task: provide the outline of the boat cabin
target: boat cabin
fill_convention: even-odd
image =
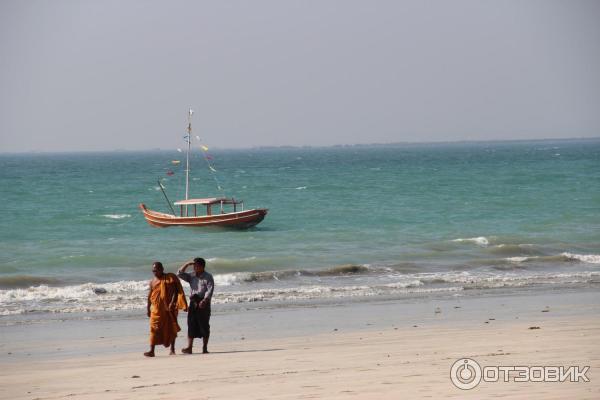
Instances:
[[[173,204],[180,207],[180,217],[198,216],[197,211],[198,206],[202,206],[206,207],[206,215],[209,216],[214,215],[213,210],[213,206],[219,206],[218,213],[223,214],[230,212],[237,212],[237,206],[240,205],[242,209],[239,211],[244,211],[244,204],[242,200],[236,200],[233,198],[205,198],[201,199],[191,199],[178,201]],[[225,206],[228,205],[232,206],[232,211],[226,211]],[[193,207],[193,215],[191,213],[192,205]]]

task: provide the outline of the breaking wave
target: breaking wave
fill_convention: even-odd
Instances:
[[[568,260],[575,261],[580,261],[585,263],[596,264],[600,264],[600,255],[593,254],[587,255],[576,254],[565,252],[560,255],[564,257]]]
[[[518,288],[540,286],[560,287],[565,285],[600,284],[600,271],[583,271],[568,273],[533,273],[520,271],[484,272],[458,271],[398,274],[393,272],[386,275],[367,275],[357,280],[358,274],[364,274],[366,270],[357,266],[337,267],[337,275],[311,275],[318,277],[302,281],[275,282],[266,286],[249,273],[215,274],[215,282],[217,289],[212,302],[216,304],[278,301],[292,303],[298,300],[317,300],[344,298],[383,296],[403,296],[426,295],[430,293],[450,293],[478,289]],[[0,316],[33,313],[83,313],[109,311],[139,310],[145,308],[148,288],[148,280],[140,281],[124,281],[100,284],[94,283],[57,287],[45,284],[31,287],[0,290]],[[334,269],[321,271],[333,273]]]
[[[148,288],[148,281],[123,281],[103,284],[88,283],[79,285],[57,287],[45,285],[34,286],[21,289],[0,290],[0,315],[22,314],[36,312],[65,313],[124,310],[140,308],[140,304],[144,303]]]

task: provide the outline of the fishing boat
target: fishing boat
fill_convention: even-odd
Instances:
[[[190,172],[190,153],[192,137],[192,128],[191,119],[193,112],[190,108],[188,115],[188,134],[185,138],[187,142],[186,163],[186,176],[185,199],[172,203],[180,209],[176,212],[167,196],[162,183],[158,181],[159,186],[172,213],[165,213],[151,210],[143,203],[139,205],[146,220],[151,226],[158,227],[182,226],[193,227],[208,227],[213,226],[230,228],[245,229],[255,226],[263,220],[267,214],[268,209],[262,208],[244,210],[244,202],[231,197],[189,198],[190,188],[189,182]],[[179,161],[172,161],[175,166]],[[214,171],[210,163],[209,168]]]

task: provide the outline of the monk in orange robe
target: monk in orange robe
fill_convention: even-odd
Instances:
[[[171,273],[164,273],[163,265],[159,262],[154,262],[152,270],[154,277],[150,282],[150,286],[147,305],[147,314],[150,319],[150,351],[143,353],[147,357],[155,357],[155,345],[163,345],[170,348],[170,355],[175,355],[175,341],[180,328],[177,321],[178,310],[182,310],[187,311],[187,303],[183,289],[179,280],[175,274]]]

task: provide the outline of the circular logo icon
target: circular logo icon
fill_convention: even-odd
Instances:
[[[453,363],[450,373],[450,378],[453,384],[458,388],[464,390],[469,390],[475,388],[480,382],[482,378],[482,371],[480,365],[472,359],[466,358],[462,358]]]

